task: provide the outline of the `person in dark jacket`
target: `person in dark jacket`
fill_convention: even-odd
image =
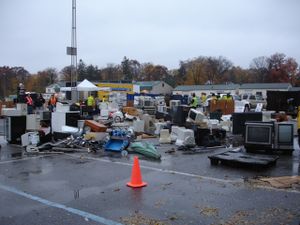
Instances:
[[[43,94],[38,94],[38,95],[35,102],[34,103],[36,110],[37,110],[39,111],[44,109],[44,106],[45,100],[42,95]]]

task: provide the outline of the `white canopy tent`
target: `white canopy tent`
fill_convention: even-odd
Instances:
[[[78,92],[79,91],[100,91],[100,88],[95,85],[91,82],[86,79],[85,79],[80,83],[78,84],[76,88]]]
[[[111,88],[109,87],[99,87],[95,85],[91,82],[86,79],[83,80],[83,81],[79,83],[76,87],[70,88],[72,87],[62,87],[61,86],[60,91],[64,92],[73,90],[74,89],[79,93],[77,94],[83,97],[83,99],[86,99],[88,96],[88,92],[101,91],[105,91],[110,92],[111,90]],[[78,92],[82,92],[81,94]]]
[[[85,79],[80,83],[78,84],[76,88],[78,92],[83,92],[83,97],[85,100],[88,96],[88,92],[99,91],[111,91],[111,88],[107,87],[99,87],[95,85],[91,82],[86,79]]]
[[[85,80],[81,82],[81,83],[77,85],[76,90],[79,91],[111,91],[111,88],[109,87],[98,87],[89,81],[85,79]],[[73,89],[70,87],[62,87],[61,86],[60,91],[70,91]]]

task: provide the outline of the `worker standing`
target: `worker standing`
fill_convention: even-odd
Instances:
[[[26,97],[27,111],[28,114],[32,114],[33,112],[33,100],[31,96],[30,95],[29,93]]]
[[[206,101],[207,99],[206,93],[203,92],[201,95],[201,102],[203,106]]]
[[[230,93],[227,93],[226,98],[227,101],[232,101],[233,99]]]
[[[48,102],[48,107],[51,112],[54,112],[56,108],[57,100],[57,99],[54,94],[52,94]]]
[[[206,112],[208,109],[208,105],[206,93],[202,92],[201,97],[201,103],[203,110],[203,112]]]
[[[192,99],[190,105],[192,108],[196,108],[198,105],[198,100],[194,92],[192,95]]]
[[[217,99],[218,101],[217,95],[216,97],[215,93],[212,93],[211,102],[210,103],[214,105],[217,104]]]
[[[88,112],[91,116],[92,115],[95,107],[95,100],[93,96],[94,95],[90,95],[87,100],[87,104]]]

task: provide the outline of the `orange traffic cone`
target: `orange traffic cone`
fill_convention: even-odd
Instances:
[[[140,187],[146,186],[147,184],[147,183],[142,181],[142,177],[140,169],[138,157],[136,155],[134,158],[133,169],[132,167],[131,181],[127,183],[127,186],[135,188]]]

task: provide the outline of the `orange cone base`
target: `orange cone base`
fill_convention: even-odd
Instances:
[[[142,182],[139,184],[133,184],[132,182],[128,182],[127,185],[127,186],[131,187],[136,188],[147,186],[147,183],[146,182]]]

